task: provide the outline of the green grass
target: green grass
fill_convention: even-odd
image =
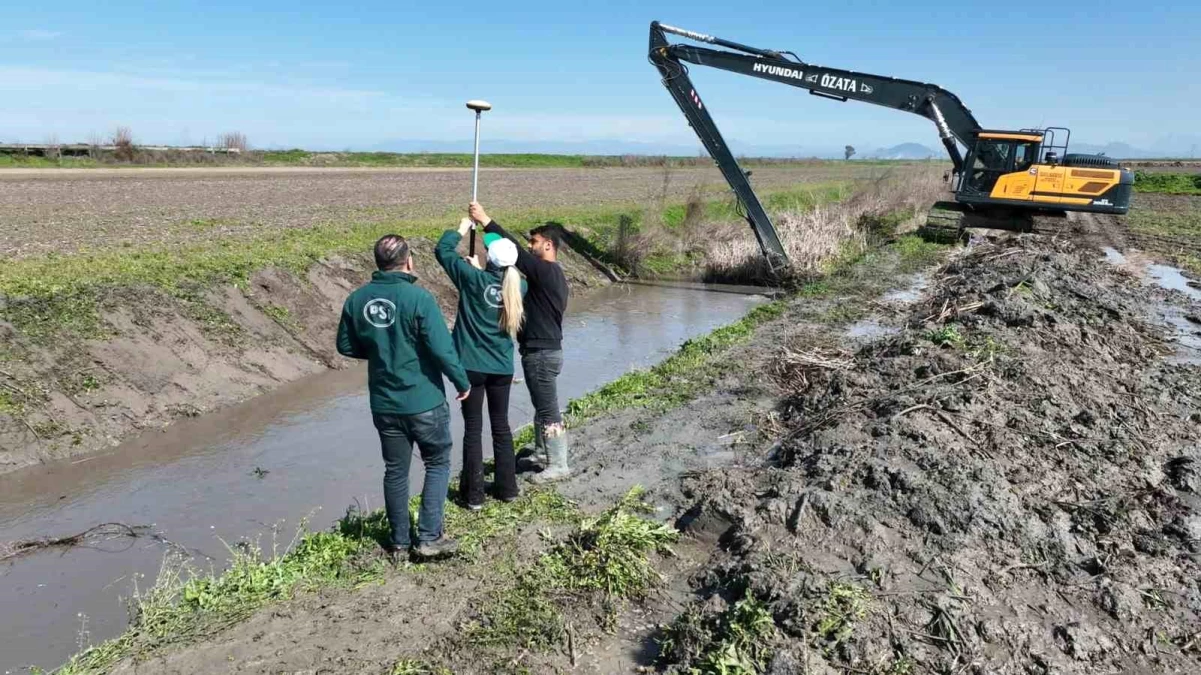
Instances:
[[[1198,278],[1201,278],[1201,257],[1189,255],[1180,256],[1177,261],[1183,269]]]
[[[447,509],[445,528],[459,541],[462,556],[472,557],[479,554],[486,542],[499,537],[510,535],[526,524],[533,522],[552,524],[569,524],[579,522],[580,515],[573,504],[553,490],[526,490],[516,502],[508,503],[493,500],[485,503],[484,508],[478,511],[472,511],[456,507]],[[451,500],[457,498],[457,490],[451,490]],[[414,507],[420,502],[414,500]]]
[[[466,622],[462,628],[462,636],[468,645],[479,648],[518,648],[537,651],[543,651],[562,643],[566,628],[561,609],[550,594],[550,580],[543,575],[540,567],[534,566],[528,569],[511,569],[502,567],[498,570],[502,576],[511,579],[510,583],[492,593],[476,618]]]
[[[121,659],[146,654],[165,646],[195,641],[237,624],[261,607],[319,587],[355,587],[382,579],[387,566],[379,554],[381,542],[388,539],[388,526],[383,510],[364,514],[352,508],[329,531],[309,532],[302,525],[290,546],[265,552],[254,544],[230,547],[231,560],[227,568],[219,572],[200,572],[181,564],[165,564],[154,586],[144,593],[135,593],[131,624],[121,636],[86,650],[65,664],[58,675],[104,673]],[[529,490],[513,503],[490,502],[481,512],[471,512],[447,502],[445,530],[461,542],[466,557],[477,553],[488,539],[513,533],[519,526],[536,521],[555,523],[578,521],[575,509],[566,499],[551,491]],[[414,516],[419,497],[412,504]]]
[[[210,218],[208,219],[193,219],[188,222],[188,226],[197,230],[206,231],[219,227],[237,224],[235,220],[226,218]]]
[[[24,411],[24,406],[13,394],[6,390],[0,389],[0,414],[7,415],[13,417],[18,417],[22,415]]]
[[[449,669],[435,666],[431,666],[422,661],[413,659],[401,659],[395,663],[390,671],[390,675],[454,675]]]
[[[679,533],[670,526],[643,517],[651,508],[641,501],[643,489],[635,486],[614,505],[597,517],[582,520],[573,532],[530,565],[522,569],[504,571],[514,580],[509,585],[494,592],[479,612],[479,616],[465,625],[464,633],[468,643],[479,647],[520,648],[543,651],[562,642],[566,625],[563,609],[587,603],[597,595],[610,609],[610,622],[617,603],[632,597],[640,597],[661,579],[649,559],[652,554],[668,554]]]
[[[793,210],[808,210],[817,205],[841,200],[848,196],[850,184],[843,182],[805,184],[791,188],[764,192],[759,194],[763,207],[770,213]],[[692,209],[700,209],[702,218],[706,221],[737,221],[743,218],[738,212],[734,201],[727,198],[693,202]],[[665,226],[671,229],[677,228],[685,222],[689,206],[685,204],[676,204],[664,208],[662,215],[662,221]],[[693,218],[699,220],[698,216],[694,214]]]
[[[681,666],[680,672],[696,675],[759,675],[765,672],[773,652],[772,645],[780,639],[773,615],[768,606],[747,588],[744,597],[720,613],[706,615],[698,604],[687,608],[659,636],[660,664]],[[836,582],[830,584],[825,593],[805,615],[810,617],[809,641],[815,647],[829,654],[852,635],[856,625],[866,617],[870,606],[871,596],[865,589],[850,583]],[[905,673],[904,669],[883,671],[876,669],[867,672]]]
[[[1169,212],[1147,211],[1135,209],[1128,215],[1127,222],[1133,231],[1148,234],[1167,236],[1184,236],[1201,238],[1201,208],[1183,212]]]
[[[955,348],[960,348],[965,344],[965,340],[963,336],[955,325],[945,325],[937,329],[929,331],[925,334],[926,339],[938,346],[943,346]]]
[[[899,255],[898,271],[902,273],[911,273],[925,268],[937,262],[949,247],[945,244],[929,241],[917,235],[905,235],[896,240],[890,247]]]
[[[270,602],[286,599],[302,589],[336,585],[350,586],[380,578],[383,572],[382,560],[360,565],[354,563],[364,551],[377,547],[374,541],[344,536],[339,530],[304,533],[303,524],[294,544],[281,553],[264,554],[256,545],[231,547],[232,560],[225,571],[211,574],[197,573],[181,563],[165,563],[154,586],[145,593],[136,593],[132,604],[134,610],[129,628],[119,637],[90,648],[73,658],[58,671],[59,675],[102,673],[124,658],[149,652],[164,645],[189,642],[232,626],[249,616],[252,612]]]
[[[773,617],[766,605],[748,592],[745,596],[716,616],[705,616],[695,605],[679,615],[673,623],[665,628],[659,639],[661,664],[682,664],[689,675],[759,675],[765,671],[772,653],[771,646],[778,636]]]
[[[1135,192],[1194,195],[1201,195],[1201,174],[1191,173],[1168,173],[1136,171],[1134,187]]]
[[[290,328],[294,328],[298,327],[297,321],[288,308],[282,306],[271,304],[267,304],[261,308],[263,312],[277,323]]]
[[[856,624],[866,617],[871,595],[863,588],[852,583],[837,582],[831,584],[818,610],[818,619],[814,628],[814,643],[829,651],[850,637]]]
[[[566,540],[555,547],[542,561],[557,587],[573,590],[588,590],[599,591],[610,597],[623,598],[640,596],[661,578],[648,560],[651,553],[671,554],[670,544],[677,540],[678,532],[671,526],[645,518],[639,514],[650,513],[652,508],[642,502],[643,490],[636,487],[628,492],[617,504],[598,517],[584,520]]]
[[[43,157],[31,156],[19,156],[0,154],[0,169],[7,168],[91,168],[98,165],[94,160],[78,157],[66,157],[56,160]]]

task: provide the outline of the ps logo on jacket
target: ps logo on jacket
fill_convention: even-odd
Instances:
[[[364,307],[364,316],[369,323],[378,328],[388,328],[394,324],[396,316],[396,307],[394,303],[389,300],[381,298],[377,298],[369,301]]]
[[[492,284],[487,286],[484,292],[485,301],[486,301],[488,305],[494,308],[500,308],[502,305],[502,289],[500,285],[496,284]]]

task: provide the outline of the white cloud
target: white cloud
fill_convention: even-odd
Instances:
[[[18,32],[18,36],[23,40],[28,41],[48,41],[56,39],[62,36],[63,32],[40,29],[23,30]]]

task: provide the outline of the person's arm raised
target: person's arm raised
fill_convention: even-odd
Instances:
[[[457,247],[470,228],[471,222],[468,218],[463,218],[459,225],[458,231],[448,230],[441,236],[435,248],[435,257],[455,286],[460,289],[465,276],[472,273],[474,267],[457,254]]]
[[[481,205],[477,202],[472,202],[469,209],[470,217],[477,223],[483,226],[486,233],[497,234],[510,240],[516,245],[518,256],[515,265],[526,277],[536,279],[541,276],[545,263],[530,253],[524,244],[488,216]]]

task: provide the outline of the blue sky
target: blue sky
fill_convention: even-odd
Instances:
[[[256,147],[370,148],[402,139],[470,147],[471,123],[464,100],[487,97],[497,108],[485,118],[484,146],[504,140],[530,147],[589,142],[595,145],[643,144],[697,148],[698,144],[645,58],[648,24],[653,19],[765,48],[792,50],[811,63],[939,83],[959,95],[985,126],[1018,127],[1057,124],[1072,127],[1074,140],[1093,143],[1123,141],[1139,146],[1201,143],[1196,121],[1201,104],[1201,3],[1088,2],[1046,5],[958,2],[873,2],[846,0],[830,3],[760,0],[754,3],[608,0],[591,6],[580,2],[363,2],[359,3],[257,2],[106,3],[63,1],[11,4],[0,12],[0,141],[84,140],[126,124],[140,143],[198,143],[230,129],[245,132]],[[732,146],[810,151],[851,144],[868,149],[912,141],[938,147],[933,125],[918,117],[868,105],[819,100],[800,90],[695,66],[693,78]]]

